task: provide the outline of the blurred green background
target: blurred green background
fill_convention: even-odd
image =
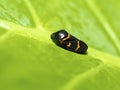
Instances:
[[[0,89],[2,90],[6,88],[9,89],[22,90],[82,90],[120,90],[120,38],[120,12],[119,14],[120,6],[120,1],[118,0],[58,0],[0,0]],[[86,55],[77,54],[63,49],[55,45],[50,38],[51,33],[61,29],[64,29],[73,35],[87,43],[89,47],[88,50],[88,54]]]

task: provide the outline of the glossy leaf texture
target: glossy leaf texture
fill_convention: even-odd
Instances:
[[[119,11],[120,7],[119,5],[120,1],[118,0],[74,0],[13,0],[0,0],[0,86],[1,90],[6,88],[10,89],[12,88],[22,90],[33,90],[37,89],[42,90],[99,90],[120,90],[120,38],[120,27],[119,23],[120,15]],[[50,38],[51,33],[61,29],[64,29],[81,40],[85,41],[89,46],[87,54],[77,54],[66,50],[59,47],[54,44]]]

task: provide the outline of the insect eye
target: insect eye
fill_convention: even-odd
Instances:
[[[65,34],[61,33],[59,33],[58,36],[59,39],[63,39],[65,36]]]

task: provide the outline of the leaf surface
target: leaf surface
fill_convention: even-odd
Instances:
[[[0,0],[0,61],[0,84],[1,88],[10,88],[21,89],[21,90],[25,89],[33,90],[37,89],[42,90],[99,90],[120,90],[120,77],[119,79],[120,71],[120,34],[119,17],[120,19],[119,11],[120,7],[119,5],[120,1],[118,0],[84,0],[46,0],[48,1],[40,0]],[[51,33],[61,29],[65,29],[73,35],[87,43],[89,47],[86,55],[77,54],[63,49],[55,45],[50,38]]]

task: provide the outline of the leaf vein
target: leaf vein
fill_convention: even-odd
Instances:
[[[104,19],[106,18],[103,14],[99,9],[95,3],[94,0],[85,0],[87,5],[89,8],[90,10],[91,8],[91,10],[97,18],[100,23],[103,27],[105,31],[104,31],[106,34],[106,36],[107,34],[112,43],[115,47],[117,52],[118,52],[119,55],[120,51],[120,42],[118,38],[115,34],[113,29],[109,23],[108,20]]]
[[[75,90],[75,88],[78,84],[79,85],[87,79],[97,74],[98,72],[99,74],[99,72],[104,66],[104,65],[102,62],[101,64],[94,68],[93,68],[86,72],[82,74],[79,74],[76,76],[70,81],[62,88],[59,90]]]
[[[35,8],[34,8],[29,0],[24,0],[25,3],[28,8],[29,11],[32,16],[33,19],[36,26],[36,28],[38,28],[42,30],[43,30],[42,24],[40,23],[38,15],[36,12]]]

